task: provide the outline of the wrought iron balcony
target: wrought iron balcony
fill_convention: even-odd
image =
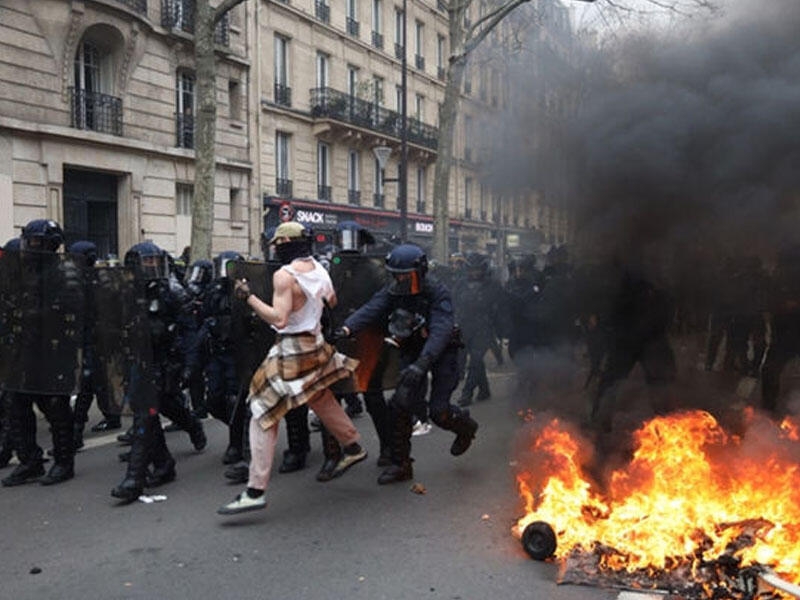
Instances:
[[[128,7],[132,10],[138,13],[145,15],[147,14],[147,0],[116,0],[124,5]]]
[[[168,29],[179,30],[190,34],[194,33],[195,0],[161,0],[162,14],[162,26]],[[214,34],[214,43],[220,45],[229,46],[230,42],[230,18],[228,12],[216,23]],[[136,0],[124,0],[128,3]]]
[[[347,33],[355,37],[359,37],[360,26],[358,21],[353,18],[348,16],[346,19],[346,23]]]
[[[349,204],[357,205],[360,204],[361,196],[361,192],[358,190],[354,190],[350,189],[348,192],[348,200]]]
[[[276,196],[287,198],[292,196],[292,180],[280,178],[276,178]]]
[[[317,189],[318,187],[318,194],[317,192],[318,199],[328,201],[332,201],[332,187],[329,185],[322,185],[318,184]]]
[[[316,18],[325,23],[329,23],[330,19],[330,8],[328,4],[319,0],[315,0],[315,14]]]
[[[289,107],[291,106],[291,87],[278,83],[274,83],[274,102],[279,105]]]
[[[444,67],[442,66],[438,66],[437,69],[437,76],[440,80],[444,81],[446,77],[446,71]]]
[[[194,0],[161,0],[162,26],[168,29],[175,29],[190,33],[194,33],[194,18],[195,4]]]
[[[311,116],[317,118],[328,118],[372,130],[399,139],[402,135],[402,120],[399,113],[377,105],[374,101],[367,101],[337,90],[325,87],[311,89],[310,93],[311,101]],[[438,145],[438,129],[428,125],[414,118],[407,118],[406,123],[409,142],[435,150]]]
[[[378,208],[383,208],[385,203],[385,194],[381,193],[373,193],[373,205]]]
[[[195,124],[193,115],[185,114],[176,114],[176,146],[181,148],[194,149],[194,142]]]
[[[377,48],[382,49],[384,45],[384,36],[376,31],[372,31],[372,45]]]
[[[122,132],[122,100],[117,97],[70,87],[69,89],[71,112],[71,126],[83,130],[89,130],[121,136]]]
[[[425,68],[425,60],[424,56],[418,55],[419,54],[415,55],[415,62],[416,68],[420,70],[424,70]]]
[[[395,57],[398,59],[402,59],[404,55],[404,48],[403,44],[395,43]]]

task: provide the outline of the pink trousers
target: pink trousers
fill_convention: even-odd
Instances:
[[[257,419],[250,419],[249,431],[251,452],[248,487],[266,490],[270,477],[278,436],[278,422],[265,431],[260,425]],[[360,435],[345,411],[330,391],[326,390],[320,397],[308,404],[323,424],[343,447],[360,440]]]

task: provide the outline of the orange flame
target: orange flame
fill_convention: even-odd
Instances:
[[[771,567],[785,579],[800,584],[800,475],[796,459],[798,452],[798,424],[787,419],[778,426],[759,422],[752,411],[747,414],[757,438],[752,441],[727,434],[709,413],[696,411],[655,418],[634,433],[635,450],[628,466],[611,473],[605,493],[600,493],[583,470],[589,446],[557,420],[550,421],[531,444],[536,466],[517,475],[519,490],[526,507],[512,532],[519,538],[527,525],[538,520],[549,522],[558,536],[557,557],[564,557],[578,547],[588,551],[595,541],[615,549],[604,566],[617,571],[654,568],[667,569],[678,561],[711,560],[723,554],[730,543],[747,531],[754,536],[753,544],[736,553],[744,567],[755,563]]]

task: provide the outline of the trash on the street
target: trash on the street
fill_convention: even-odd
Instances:
[[[148,504],[152,504],[150,503],[165,501],[168,497],[165,495],[141,495],[138,499],[139,501]]]
[[[424,485],[418,482],[416,482],[411,486],[410,491],[417,494],[422,495],[426,494],[427,491]]]

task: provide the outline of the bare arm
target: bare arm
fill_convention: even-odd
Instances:
[[[273,292],[272,305],[267,304],[253,294],[249,295],[246,302],[260,318],[279,329],[286,326],[292,307],[292,283],[295,281],[292,275],[282,270],[277,270],[273,276]]]

